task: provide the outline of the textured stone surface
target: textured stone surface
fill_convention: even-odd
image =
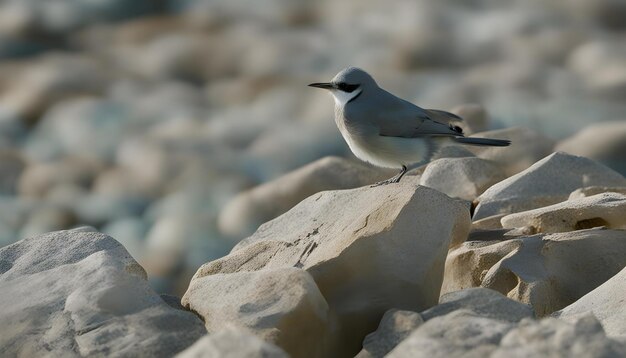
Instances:
[[[599,163],[589,159],[561,153],[555,153],[537,162],[527,169],[496,184],[488,189],[477,199],[479,203],[475,211],[473,219],[477,220],[501,213],[513,213],[537,208],[557,203],[566,200],[571,192],[579,188],[587,186],[626,186],[626,179],[622,175]]]
[[[615,193],[603,193],[579,199],[568,200],[554,205],[504,216],[501,220],[503,228],[510,228],[531,227],[533,232],[550,233],[565,232],[601,226],[614,229],[626,229],[626,195]]]
[[[248,329],[252,333],[268,342],[278,345],[291,355],[298,357],[321,357],[328,353],[331,324],[328,305],[309,273],[301,269],[292,267],[257,271],[210,275],[192,280],[187,292],[182,300],[182,304],[203,317],[209,333],[218,332],[226,323]]]
[[[465,243],[450,252],[446,262],[446,269],[442,289],[443,293],[479,286],[493,289],[515,300],[531,305],[537,316],[545,316],[574,302],[606,281],[626,266],[626,230],[589,229],[562,233],[515,238],[503,241],[480,242],[474,241]]]
[[[23,240],[0,249],[0,296],[4,306],[0,313],[0,356],[35,356],[50,355],[71,357],[76,356],[169,357],[190,345],[206,332],[200,320],[192,313],[172,308],[148,287],[144,269],[137,264],[121,245],[111,238],[88,229],[55,232]]]
[[[498,166],[487,160],[479,158],[442,158],[429,163],[421,176],[420,184],[440,191],[450,196],[472,201],[492,185],[506,178],[504,173]]]
[[[566,319],[575,318],[590,312],[599,319],[608,336],[621,336],[623,340],[626,336],[626,297],[624,293],[626,292],[626,269],[624,269],[604,283],[575,302],[561,310],[554,313],[554,316]]]
[[[264,341],[244,329],[232,326],[228,326],[213,334],[202,337],[191,346],[182,352],[176,355],[176,358],[288,358],[289,356],[280,348]]]
[[[239,243],[228,256],[204,265],[198,270],[192,282],[211,275],[261,270],[293,266],[303,268],[311,274],[330,308],[337,315],[339,326],[336,338],[341,345],[336,354],[356,354],[361,348],[362,341],[366,334],[374,331],[384,312],[391,308],[421,310],[437,303],[444,261],[450,245],[464,242],[469,229],[469,214],[467,206],[434,190],[416,185],[415,181],[407,178],[399,184],[372,188],[366,187],[351,190],[322,192],[308,198],[280,217],[261,226],[255,234]]]
[[[424,321],[418,312],[413,312],[393,309],[385,312],[376,331],[367,335],[364,340],[363,345],[363,350],[355,357],[360,358],[378,357],[382,358],[404,339],[409,336],[412,331],[421,325]]]

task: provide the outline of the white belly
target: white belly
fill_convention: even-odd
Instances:
[[[346,130],[342,130],[343,136],[353,153],[360,159],[376,166],[388,168],[400,168],[404,165],[407,166],[425,160],[431,152],[431,147],[433,143],[429,139],[421,138],[409,138],[387,137],[376,135],[355,135],[351,134]]]

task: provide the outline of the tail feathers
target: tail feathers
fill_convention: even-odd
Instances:
[[[510,140],[493,139],[487,138],[482,138],[462,137],[458,137],[453,139],[458,143],[466,145],[485,146],[508,146],[511,144]]]

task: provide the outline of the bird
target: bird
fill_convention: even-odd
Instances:
[[[335,122],[348,146],[356,157],[377,167],[401,169],[399,173],[389,179],[375,183],[371,186],[377,186],[400,182],[410,165],[431,159],[438,149],[447,142],[479,146],[509,146],[510,140],[485,138],[465,137],[462,128],[454,123],[463,120],[459,116],[442,110],[425,109],[394,95],[380,87],[371,75],[358,67],[347,67],[335,75],[330,82],[311,83],[307,86],[328,90],[334,98],[335,106]]]

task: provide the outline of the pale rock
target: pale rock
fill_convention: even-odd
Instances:
[[[624,293],[626,290],[626,269],[622,269],[620,272],[589,293],[582,297],[572,304],[553,314],[554,316],[568,320],[577,318],[590,312],[599,319],[608,336],[622,337],[626,337],[626,309]]]
[[[591,124],[580,131],[573,136],[558,143],[555,148],[556,150],[596,160],[619,172],[623,175],[626,175],[626,121],[622,120],[620,121],[610,121]]]
[[[325,157],[276,179],[240,193],[227,204],[218,217],[218,227],[223,234],[236,237],[244,237],[252,233],[262,224],[282,214],[307,197],[321,191],[354,188],[375,183],[393,175],[390,171],[378,169],[338,157]]]
[[[589,92],[604,97],[622,99],[626,96],[626,66],[620,58],[626,53],[626,46],[620,39],[613,39],[592,40],[579,46],[572,51],[566,63],[568,69],[582,78]]]
[[[498,166],[487,160],[479,158],[442,158],[429,163],[421,176],[420,185],[427,186],[442,192],[450,196],[472,201],[492,185],[506,178],[505,174]]]
[[[469,288],[462,290],[448,293],[443,295],[440,299],[439,304],[431,308],[420,313],[421,317],[426,321],[436,317],[442,316],[454,311],[462,309],[471,311],[483,317],[504,321],[513,322],[518,322],[525,318],[534,316],[532,309],[529,306],[513,300],[496,291],[485,288]]]
[[[475,155],[470,151],[463,146],[459,145],[449,145],[441,148],[434,153],[432,160],[443,158],[460,158],[475,157]]]
[[[28,218],[23,224],[19,233],[19,238],[26,238],[52,231],[67,229],[73,227],[76,223],[76,216],[73,211],[65,207],[53,205],[48,205],[44,202],[40,202],[38,206],[34,207],[32,211],[30,211]]]
[[[384,314],[376,331],[367,335],[364,340],[363,344],[363,348],[355,358],[383,357],[388,353],[403,340],[410,335],[412,331],[421,325],[424,321],[419,313],[415,312],[392,309],[388,311]]]
[[[626,353],[626,345],[607,337],[600,322],[592,315],[587,315],[574,320],[570,323],[553,318],[547,318],[537,321],[528,319],[523,321],[516,327],[508,332],[502,339],[497,349],[493,351],[490,357],[497,358],[536,357],[581,357],[606,358],[623,357]]]
[[[485,357],[495,350],[503,337],[514,327],[514,323],[487,318],[468,310],[460,309],[443,316],[431,319],[412,332],[410,336],[403,341],[385,357],[392,358],[404,358],[413,357],[417,358],[448,357]]]
[[[189,346],[206,332],[200,320],[192,313],[171,308],[148,286],[145,272],[120,244],[108,236],[86,229],[51,232],[41,236],[22,240],[0,250],[0,294],[4,306],[0,314],[0,320],[4,323],[0,328],[0,356],[36,356],[49,355],[70,357],[112,355],[122,357],[169,357]]]
[[[43,198],[57,186],[71,185],[83,188],[88,188],[96,177],[102,168],[101,164],[95,161],[88,160],[71,157],[68,157],[56,162],[31,163],[25,168],[21,175],[17,184],[17,189],[20,196],[39,198]]]
[[[21,175],[27,164],[27,162],[19,152],[14,150],[7,150],[0,148],[0,173],[3,173],[0,177],[0,195],[4,195],[11,196],[16,194],[18,182]]]
[[[583,198],[570,200],[537,209],[506,215],[501,220],[503,228],[532,227],[534,233],[553,233],[571,231],[601,226],[614,229],[626,229],[626,195],[615,193],[603,193]]]
[[[392,308],[419,311],[437,303],[445,258],[450,244],[457,245],[465,240],[470,226],[468,207],[434,190],[416,185],[415,180],[405,180],[398,184],[372,188],[366,187],[349,190],[321,192],[308,198],[281,216],[261,226],[255,234],[239,243],[227,257],[202,265],[190,283],[211,275],[299,266],[310,273],[338,320],[336,340],[340,346],[332,351],[344,355],[359,353],[364,335],[375,330],[384,312]],[[212,294],[205,291],[204,296]]]
[[[484,107],[479,104],[473,103],[468,103],[453,108],[451,112],[461,117],[463,120],[457,123],[463,130],[464,134],[469,135],[478,132],[482,132],[487,130],[489,126],[489,115]]]
[[[621,194],[626,195],[626,187],[609,187],[593,186],[588,187],[580,188],[571,193],[568,200],[573,200],[587,197],[603,193],[617,193]]]
[[[531,306],[537,316],[542,317],[571,304],[606,281],[626,266],[626,230],[589,229],[570,232],[514,238],[505,241],[479,242],[466,242],[451,251],[447,259],[442,294],[470,287],[480,286],[493,289],[513,299]]]
[[[329,307],[309,273],[301,269],[293,267],[288,267],[276,269],[211,275],[193,279],[181,302],[186,307],[196,312],[204,318],[206,327],[209,333],[217,332],[227,323],[248,329],[258,337],[277,345],[294,357],[321,357],[329,354],[330,327],[333,323],[329,313]]]
[[[472,222],[472,230],[486,230],[501,229],[502,227],[501,222],[501,218],[508,214],[497,214],[480,219],[476,220]]]
[[[537,161],[552,153],[555,144],[553,140],[547,138],[535,131],[527,128],[517,127],[475,133],[471,137],[483,138],[506,139],[511,140],[511,145],[507,147],[466,147],[477,156],[484,159],[490,160],[499,164],[508,176],[516,174],[524,170]]]
[[[270,343],[264,341],[244,329],[229,325],[213,334],[207,335],[201,338],[188,348],[175,356],[177,358],[288,358],[289,356],[280,348]]]
[[[527,169],[496,184],[489,188],[477,199],[478,205],[473,216],[474,220],[482,219],[496,214],[520,212],[558,203],[566,200],[571,192],[576,189],[587,186],[626,186],[626,178],[601,164],[589,159],[558,152],[550,155],[534,164]]]

